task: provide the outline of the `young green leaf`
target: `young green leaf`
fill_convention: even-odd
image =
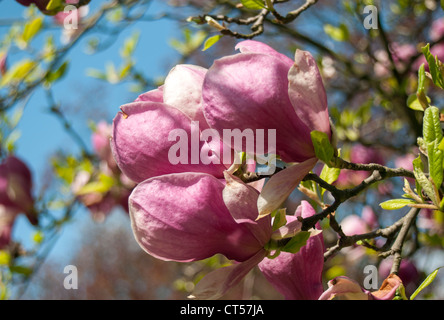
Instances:
[[[420,156],[417,156],[419,157],[414,160],[413,161],[413,171],[416,181],[418,192],[418,194],[421,194],[421,190],[430,198],[435,205],[439,206],[439,203],[434,186],[424,173],[423,170],[423,165]]]
[[[36,62],[33,61],[29,59],[25,59],[23,60],[18,62],[13,65],[6,73],[1,79],[0,84],[0,88],[5,86],[13,82],[15,83],[23,81],[29,75],[36,65]]]
[[[273,211],[272,216],[274,216],[274,217],[272,229],[274,231],[287,224],[286,215],[286,210],[284,209],[278,209],[274,212]],[[274,213],[274,215],[273,214]]]
[[[440,69],[440,63],[441,63],[438,59],[438,58],[433,56],[430,51],[430,44],[425,45],[427,46],[422,47],[422,51],[426,59],[429,66],[430,73],[432,77],[432,80],[434,84],[442,89],[444,89],[444,79],[442,73]]]
[[[328,24],[324,25],[324,32],[328,35],[334,40],[339,42],[346,41],[349,39],[349,32],[347,27],[345,24],[341,23],[338,27]]]
[[[283,251],[293,253],[297,253],[306,243],[310,236],[310,232],[305,231],[301,231],[291,238],[291,240],[280,250]]]
[[[51,11],[55,10],[61,7],[63,2],[63,0],[50,0],[47,5],[46,8],[46,10]]]
[[[330,142],[330,141],[326,133],[314,130],[310,133],[313,145],[315,150],[316,156],[319,159],[328,165],[330,161],[334,155],[334,149]]]
[[[328,183],[331,184],[337,180],[340,174],[341,169],[337,168],[329,167],[328,165],[324,165],[324,166],[319,177]],[[323,188],[321,188],[321,193],[322,195],[325,193],[325,189]]]
[[[49,84],[61,78],[65,73],[67,69],[68,65],[68,61],[65,61],[57,70],[49,72],[46,77],[45,81]]]
[[[242,5],[247,9],[257,10],[261,10],[261,9],[265,8],[264,2],[261,0],[241,0]]]
[[[219,41],[223,36],[224,35],[216,35],[207,39],[204,44],[204,49],[203,47],[202,51],[205,51],[211,47]]]
[[[440,140],[437,142],[439,143],[443,137],[440,121],[440,113],[438,107],[430,107],[425,110],[423,122],[423,138],[426,143],[433,142],[436,140]]]
[[[394,199],[390,200],[380,203],[380,206],[385,210],[395,210],[400,209],[410,204],[414,204],[416,202],[415,201],[408,199]]]
[[[34,38],[36,34],[40,31],[43,25],[43,17],[37,17],[26,24],[22,35],[22,40],[26,43],[27,43]]]
[[[421,291],[432,283],[436,277],[438,272],[441,267],[435,269],[432,273],[427,276],[427,277],[415,291],[410,297],[410,300],[413,300]]]
[[[428,164],[430,176],[436,187],[439,189],[443,181],[443,169],[444,153],[439,147],[443,139],[443,137],[440,120],[440,113],[438,108],[431,106],[425,110],[424,114],[423,123],[423,135],[425,146],[426,144],[428,159]]]
[[[407,106],[411,109],[418,111],[424,111],[429,105],[431,101],[429,97],[427,96],[422,92],[420,93],[412,94],[408,96],[407,102]]]

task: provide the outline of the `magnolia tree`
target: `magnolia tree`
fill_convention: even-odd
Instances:
[[[82,0],[17,0],[14,9],[21,9],[23,16],[13,19],[5,14],[0,45],[0,139],[0,297],[18,299],[36,274],[64,229],[73,228],[71,221],[77,211],[89,211],[95,224],[104,222],[115,209],[125,212],[139,250],[167,264],[193,265],[208,262],[204,273],[188,273],[185,286],[177,281],[166,285],[185,291],[189,299],[219,299],[225,297],[255,271],[280,298],[302,300],[350,299],[377,300],[443,298],[439,269],[443,265],[444,227],[444,146],[441,109],[444,85],[444,9],[439,1],[291,1],[287,0],[197,1],[112,0],[91,2]],[[120,68],[111,63],[101,72],[99,64],[85,76],[85,82],[94,78],[113,88],[130,82],[124,97],[95,109],[96,116],[76,115],[66,108],[68,96],[57,94],[62,81],[70,78],[70,60],[77,45],[86,47],[85,62],[97,55],[118,50],[122,63]],[[75,150],[54,144],[41,177],[28,169],[35,159],[20,146],[19,126],[36,99],[62,126]],[[167,66],[162,75],[145,72],[149,65],[161,64],[149,55],[162,46],[155,39],[136,62],[137,46],[142,46],[147,24],[165,21],[172,25],[176,35],[168,43],[177,52],[162,63]],[[27,247],[14,235],[13,228],[28,230],[33,245]],[[76,90],[86,108],[98,91]],[[141,22],[143,27],[121,41],[118,36]],[[21,213],[27,217],[28,229],[14,226]],[[77,272],[64,289],[77,289]],[[111,110],[112,117],[100,117],[100,110]],[[245,299],[262,297],[254,292]]]

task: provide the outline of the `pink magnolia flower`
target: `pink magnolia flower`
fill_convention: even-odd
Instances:
[[[288,300],[316,300],[323,293],[322,278],[322,274],[324,262],[324,246],[322,234],[307,239],[306,245],[299,250],[296,254],[285,252],[281,252],[278,257],[271,259],[265,259],[259,264],[259,268],[265,276],[268,281]],[[302,201],[294,216],[288,216],[286,221],[291,221],[299,216],[305,218],[314,215],[315,212],[308,202]]]
[[[354,163],[363,164],[368,164],[373,163],[380,164],[384,164],[384,160],[379,150],[371,147],[367,147],[360,144],[356,144],[352,146],[350,153],[350,161]],[[336,184],[343,187],[352,186],[359,184],[371,174],[370,172],[366,171],[356,171],[343,169],[341,172],[336,182]]]
[[[138,183],[152,177],[170,173],[187,172],[201,172],[208,173],[221,178],[226,167],[218,157],[219,153],[213,153],[213,150],[220,150],[222,145],[220,140],[207,142],[201,140],[196,144],[192,142],[193,136],[199,138],[203,129],[209,127],[204,117],[201,102],[202,83],[207,69],[191,65],[178,65],[170,71],[163,86],[139,96],[135,102],[121,106],[122,112],[115,117],[113,125],[113,136],[111,142],[113,154],[119,167],[129,178]],[[176,144],[177,137],[170,135],[178,130],[182,135],[178,137],[185,139],[189,151],[195,151],[199,154],[207,154],[210,164],[203,163],[201,157],[193,159],[193,152],[188,152],[185,156],[185,160],[173,164],[170,160],[170,154]],[[193,126],[192,121],[198,122],[199,127]]]
[[[356,281],[344,276],[340,276],[333,279],[328,282],[329,287],[319,298],[319,300],[330,300],[334,299],[347,300],[392,300],[395,296],[397,290],[402,288],[403,286],[401,279],[394,274],[390,274],[384,281],[379,290],[371,292],[362,288]]]
[[[96,129],[92,135],[92,143],[94,151],[100,160],[98,172],[79,171],[72,186],[72,190],[78,195],[80,200],[90,211],[95,221],[102,221],[107,217],[114,207],[121,206],[127,212],[129,211],[128,204],[129,196],[136,184],[120,171],[112,155],[110,143],[112,126],[102,121],[97,124]],[[95,184],[96,188],[90,189],[91,184]]]
[[[430,28],[429,33],[430,38],[432,41],[436,41],[440,39],[440,38],[444,36],[444,19],[442,18],[434,20]]]
[[[4,52],[0,52],[0,74],[4,76],[7,70],[7,51],[2,51]]]
[[[215,270],[203,278],[196,286],[192,296],[201,299],[215,299],[220,297],[239,281],[270,253],[263,247],[274,237],[280,238],[300,232],[301,223],[297,221],[273,232],[270,216],[256,221],[258,191],[225,172],[226,183],[207,173],[189,173],[177,173],[153,177],[137,185],[130,197],[130,216],[135,237],[141,247],[149,254],[159,259],[186,262],[201,260],[217,254],[221,254],[234,261],[233,265]]]
[[[56,13],[53,18],[55,23],[59,25],[64,27],[62,31],[61,40],[63,44],[69,43],[75,36],[77,34],[83,30],[84,26],[82,19],[88,15],[89,11],[89,6],[85,5],[75,9],[71,6],[66,6],[63,11]],[[66,0],[66,5],[74,5],[78,3],[78,0]]]
[[[31,173],[26,165],[21,160],[14,156],[8,156],[0,165],[0,249],[10,243],[11,230],[16,217],[20,213],[25,213],[31,223],[35,225],[38,221],[34,207],[34,201],[31,193],[32,185],[32,180]]]
[[[258,202],[260,216],[267,215],[277,208],[297,186],[303,177],[313,168],[317,161],[309,132],[316,130],[323,132],[330,136],[331,134],[326,95],[321,76],[314,59],[308,52],[297,50],[294,61],[263,43],[249,40],[238,43],[236,47],[241,53],[216,60],[205,76],[202,95],[205,116],[210,126],[221,133],[226,129],[253,130],[276,130],[276,147],[270,146],[264,150],[264,154],[277,154],[287,163],[297,163],[274,175],[265,185]],[[264,146],[268,146],[268,139],[264,136]],[[241,145],[235,146],[236,150],[243,149]]]
[[[408,259],[403,258],[400,264],[398,274],[399,277],[402,281],[408,295],[412,294],[419,284],[420,279],[420,275],[416,267],[413,262]],[[379,271],[379,276],[382,278],[386,278],[390,273],[391,268],[393,263],[393,258],[388,258],[381,261],[378,269]]]

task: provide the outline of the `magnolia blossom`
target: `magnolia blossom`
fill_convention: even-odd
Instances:
[[[38,221],[34,207],[34,201],[31,193],[32,191],[32,180],[31,173],[26,165],[21,160],[14,156],[8,156],[0,165],[0,250],[10,243],[11,232],[16,216],[20,213],[25,213],[31,223],[35,225]]]
[[[0,74],[4,76],[7,70],[7,51],[2,51],[4,52],[0,52]]]
[[[361,213],[361,216],[354,214],[347,215],[340,223],[342,230],[346,236],[350,236],[359,234],[363,234],[371,231],[378,227],[378,218],[370,206],[364,206]],[[342,251],[345,255],[345,259],[353,265],[362,258],[366,254],[363,246],[354,245],[343,249]]]
[[[220,151],[222,144],[220,140],[208,142],[199,138],[201,134],[200,130],[208,128],[203,112],[201,103],[202,85],[207,69],[191,65],[178,65],[170,71],[163,86],[139,96],[134,102],[121,106],[122,112],[115,117],[113,124],[113,131],[111,143],[113,154],[119,167],[129,178],[138,183],[152,177],[170,173],[187,172],[204,172],[223,179],[223,172],[227,168],[218,157],[221,153],[212,150]],[[176,137],[175,132],[181,133],[180,138],[187,139],[188,152],[185,156],[186,161],[172,164],[170,160],[170,155],[176,144]],[[201,158],[196,159],[192,158],[193,151],[207,155],[211,163],[206,164],[202,162]],[[192,143],[192,137],[197,137],[197,144]],[[198,128],[192,125],[192,120],[199,124]]]
[[[331,132],[327,104],[327,96],[314,58],[306,51],[297,50],[293,60],[260,42],[248,40],[239,43],[236,47],[241,53],[216,60],[205,76],[202,94],[205,117],[211,127],[222,133],[224,129],[257,130],[276,130],[276,145],[263,150],[262,154],[277,154],[286,163],[297,163],[276,174],[267,182],[258,200],[259,216],[267,215],[280,206],[283,202],[297,186],[305,175],[313,168],[317,161],[311,139],[310,132],[314,130],[325,132],[330,138]],[[243,149],[243,145],[234,145],[235,150]],[[268,145],[267,137],[263,145]],[[260,155],[255,149],[256,155]]]
[[[265,259],[259,264],[259,268],[265,276],[268,281],[287,299],[292,300],[316,300],[323,293],[322,274],[324,262],[324,246],[322,234],[308,238],[306,245],[296,253],[281,252],[278,257],[271,259]],[[315,214],[315,212],[308,202],[303,201],[297,209],[294,216],[288,216],[286,221],[293,221],[298,217],[306,218]]]
[[[345,300],[392,300],[395,296],[397,290],[403,290],[403,285],[401,279],[394,274],[390,274],[383,282],[379,290],[372,292],[362,288],[356,281],[344,276],[340,276],[333,279],[328,282],[329,287],[319,298],[319,300],[330,300],[334,299]]]
[[[82,23],[82,19],[88,15],[89,11],[89,6],[85,5],[78,8],[71,6],[66,6],[64,10],[54,15],[54,22],[59,25],[63,27],[61,38],[62,43],[65,44],[69,43],[75,36],[78,33],[84,28],[84,23]],[[66,0],[66,5],[73,5],[78,3],[78,0]]]
[[[384,159],[378,149],[364,146],[360,144],[354,144],[351,149],[350,154],[350,161],[354,163],[365,164],[375,163],[378,164],[384,164]],[[372,173],[368,171],[358,171],[343,169],[335,183],[341,187],[354,186],[360,183]]]
[[[94,150],[100,161],[99,165],[98,172],[79,171],[72,185],[73,192],[78,195],[80,200],[89,210],[92,214],[94,221],[103,221],[115,206],[120,206],[128,213],[128,199],[135,185],[135,183],[120,171],[112,155],[110,144],[112,126],[101,120],[97,125],[91,139]],[[101,187],[90,189],[91,184],[96,186],[101,183]]]
[[[399,268],[398,275],[406,289],[406,294],[411,295],[417,287],[419,285],[420,275],[416,267],[412,261],[407,258],[402,258]],[[391,268],[393,263],[393,258],[387,258],[382,261],[378,268],[379,272],[379,276],[382,278],[386,278],[390,273]]]
[[[201,299],[216,299],[224,294],[271,253],[265,248],[271,239],[275,240],[294,235],[300,231],[301,223],[297,220],[293,221],[273,232],[270,215],[257,221],[257,199],[259,194],[257,190],[231,175],[225,172],[226,183],[209,174],[189,172],[169,174],[150,178],[137,185],[130,197],[130,216],[135,237],[141,247],[149,254],[159,259],[186,262],[201,260],[217,254],[221,254],[234,261],[233,265],[215,270],[203,278],[197,285],[192,296]],[[260,269],[268,271],[268,265],[264,264]],[[287,271],[288,265],[281,265]],[[301,287],[307,283],[300,283]],[[290,263],[292,259],[286,259]]]

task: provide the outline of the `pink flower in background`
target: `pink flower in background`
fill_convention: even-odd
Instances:
[[[319,298],[319,300],[330,300],[334,299],[345,300],[392,300],[395,296],[397,289],[403,286],[401,279],[393,273],[384,280],[384,281],[379,290],[371,292],[362,288],[356,281],[344,276],[340,276],[333,279],[328,282],[329,287]]]
[[[82,19],[88,15],[89,11],[89,5],[82,6],[78,8],[69,7],[68,5],[73,5],[78,3],[78,0],[66,0],[67,5],[64,10],[55,14],[53,18],[55,23],[63,27],[61,38],[62,43],[66,44],[70,42],[77,33],[83,30],[84,26]]]
[[[327,96],[314,58],[306,51],[297,50],[294,61],[263,43],[249,40],[238,43],[236,47],[241,53],[216,60],[205,76],[202,95],[205,116],[211,128],[215,129],[221,134],[224,129],[257,130],[276,130],[276,146],[269,146],[269,151],[266,147],[262,154],[277,154],[286,162],[296,162],[298,163],[274,175],[265,185],[258,202],[260,216],[268,214],[277,208],[297,186],[303,177],[313,168],[317,161],[309,132],[316,130],[326,133],[330,137],[331,133],[327,105]],[[242,150],[243,145],[234,145],[233,149]],[[265,136],[264,146],[268,146],[268,140]]]
[[[24,213],[32,224],[35,225],[39,222],[34,208],[34,202],[32,194],[32,178],[31,173],[26,164],[18,158],[14,156],[9,156],[1,162],[0,167],[0,248],[2,248],[10,242],[11,231],[16,217],[19,213]]]
[[[201,103],[202,83],[207,70],[198,66],[188,65],[178,65],[170,71],[163,86],[139,96],[135,102],[121,106],[122,112],[115,117],[113,125],[113,135],[111,143],[113,153],[119,167],[128,177],[138,183],[152,177],[170,173],[187,172],[204,172],[219,178],[223,178],[223,172],[227,168],[218,157],[218,154],[211,154],[212,150],[220,150],[222,146],[221,141],[200,141],[197,146],[192,145],[191,138],[195,135],[199,139],[202,130],[209,127],[204,117]],[[210,154],[210,164],[204,164],[200,157],[195,162],[191,157],[191,152],[185,155],[187,162],[170,163],[170,153],[177,140],[170,134],[176,130],[185,134],[189,152],[194,148],[200,153]],[[192,126],[192,121],[198,122],[199,128]]]
[[[98,172],[79,171],[72,185],[73,192],[78,195],[80,200],[89,210],[92,214],[94,220],[99,222],[104,220],[116,206],[120,206],[127,212],[129,211],[128,204],[128,198],[134,187],[135,183],[120,171],[112,155],[110,143],[112,127],[113,126],[101,120],[97,125],[95,130],[92,135],[92,143],[94,151],[100,161],[99,165]]]
[[[360,144],[354,144],[351,149],[350,154],[350,161],[354,163],[367,164],[373,163],[380,164],[384,164],[384,159],[378,149],[364,146]],[[343,169],[341,172],[338,179],[337,178],[336,184],[342,187],[353,186],[359,184],[366,178],[371,174],[371,172],[365,171],[355,171]]]
[[[7,51],[3,51],[5,52],[0,52],[0,74],[3,75],[6,73],[7,69]]]
[[[416,267],[412,261],[407,258],[403,258],[399,267],[398,275],[402,282],[405,287],[407,295],[411,295],[415,291],[419,284],[420,279],[420,275]],[[381,263],[378,268],[379,272],[379,276],[382,278],[386,278],[390,273],[391,268],[393,263],[393,258],[388,258],[381,261]]]
[[[296,254],[285,252],[281,252],[278,257],[271,259],[265,259],[259,264],[259,268],[265,276],[268,281],[288,300],[317,300],[323,291],[322,280],[322,274],[324,262],[324,246],[322,233],[308,239],[306,245],[299,250]],[[315,212],[308,202],[302,200],[301,204],[296,211],[294,216],[288,216],[287,221],[291,222],[299,216],[305,218],[314,215]]]
[[[362,211],[360,216],[356,214],[350,214],[345,217],[340,223],[342,230],[346,236],[350,236],[359,234],[363,234],[372,231],[378,227],[378,219],[372,208],[369,206],[365,206]],[[345,258],[352,264],[356,263],[360,259],[366,254],[363,246],[354,245],[354,246],[349,247],[342,250],[345,254]]]

